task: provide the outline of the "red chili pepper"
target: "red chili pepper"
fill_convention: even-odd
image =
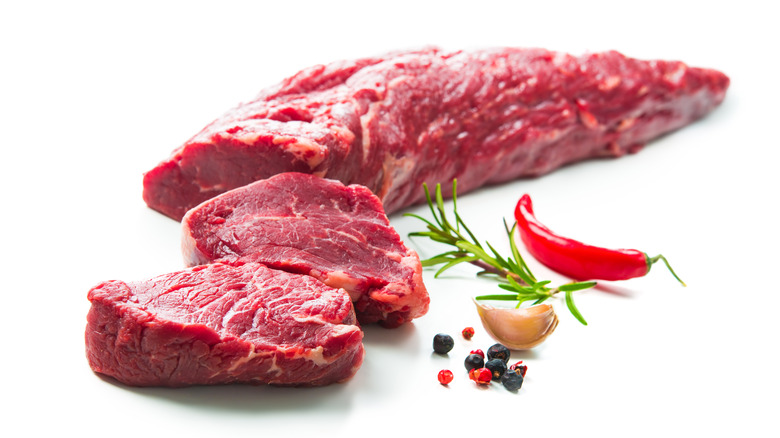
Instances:
[[[544,265],[560,273],[577,280],[623,280],[646,275],[655,262],[662,260],[675,278],[685,287],[685,283],[674,272],[666,259],[661,255],[650,257],[644,252],[633,249],[610,249],[588,245],[575,240],[557,235],[538,221],[534,215],[531,198],[528,194],[523,194],[515,209],[515,216],[520,237],[531,254]]]

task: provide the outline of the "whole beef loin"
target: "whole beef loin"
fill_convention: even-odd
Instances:
[[[186,142],[166,160],[144,175],[144,198],[149,206],[179,221],[188,209],[218,194],[282,172],[297,171],[366,186],[380,197],[388,214],[423,200],[422,183],[446,183],[457,177],[459,191],[463,193],[483,185],[543,174],[564,164],[593,157],[616,156],[635,151],[652,138],[678,128],[708,113],[723,100],[730,80],[715,70],[693,68],[676,61],[641,61],[610,52],[574,56],[540,49],[499,48],[469,52],[447,52],[433,48],[311,67],[261,92],[254,100],[235,107]]]
[[[332,287],[345,289],[351,295],[360,323],[378,322],[387,327],[395,327],[425,314],[428,309],[429,297],[422,279],[422,269],[418,254],[404,245],[396,231],[392,228],[378,198],[365,187],[357,185],[345,186],[340,182],[300,173],[284,173],[228,192],[205,202],[189,211],[183,219],[182,247],[186,264],[190,266],[218,261],[246,261],[259,262],[276,269],[313,276]]]
[[[93,288],[88,295],[91,304],[86,332],[86,346],[88,361],[93,370],[134,386],[180,386],[204,384],[243,383],[285,385],[322,385],[348,379],[357,371],[363,359],[362,333],[358,326],[349,297],[345,291],[329,287],[310,277],[273,270],[256,263],[230,265],[215,263],[157,277],[147,281],[128,283],[117,281],[105,282]]]

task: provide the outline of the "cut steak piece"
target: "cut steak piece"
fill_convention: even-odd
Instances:
[[[89,363],[95,372],[111,376],[123,383],[134,386],[178,386],[237,383],[288,385],[321,385],[347,380],[357,371],[363,360],[362,332],[358,326],[349,297],[345,291],[329,287],[313,278],[270,269],[260,264],[227,265],[218,263],[160,276],[141,282],[107,281],[93,288],[88,295],[92,305],[87,317],[86,350]]]
[[[351,295],[360,323],[378,322],[387,327],[394,327],[426,314],[430,299],[422,280],[422,267],[417,253],[406,247],[395,230],[391,227],[378,198],[365,187],[358,185],[346,186],[339,182],[301,173],[284,173],[228,192],[203,203],[188,212],[183,220],[182,246],[185,262],[190,266],[222,260],[259,262],[276,269],[313,276],[330,286],[344,289]]]
[[[724,99],[730,79],[719,71],[689,67],[680,61],[638,61],[614,51],[576,56],[539,49],[502,48],[465,52],[446,52],[433,48],[311,67],[261,92],[254,100],[237,106],[199,132],[144,176],[144,199],[150,207],[178,220],[192,207],[220,193],[282,172],[295,171],[364,185],[380,197],[388,214],[423,200],[422,183],[443,183],[446,191],[454,177],[461,193],[492,183],[545,174],[565,164],[593,157],[617,156],[636,151],[649,140],[683,126],[708,113]]]

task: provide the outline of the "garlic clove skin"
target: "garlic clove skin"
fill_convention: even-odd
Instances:
[[[477,301],[473,298],[483,326],[490,336],[510,349],[519,350],[525,350],[530,349],[542,343],[554,331],[558,324],[558,318],[550,304],[541,304],[524,308],[497,308]]]

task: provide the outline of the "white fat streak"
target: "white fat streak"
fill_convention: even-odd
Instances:
[[[273,143],[292,155],[297,159],[305,163],[312,169],[319,165],[325,158],[327,151],[326,147],[310,139],[283,135],[273,138]],[[249,145],[254,145],[261,135],[261,131],[241,131],[229,137],[233,139]],[[295,122],[287,122],[291,124]],[[208,142],[214,143],[212,140]]]
[[[415,252],[410,250],[400,261],[401,265],[409,269],[414,272],[415,271],[421,271],[421,267],[419,257]]]
[[[231,373],[241,366],[257,357],[258,355],[255,350],[254,345],[250,345],[251,349],[248,355],[244,357],[239,358],[232,363],[231,367],[226,371]]]
[[[362,294],[356,290],[360,282],[358,279],[346,272],[342,271],[332,271],[327,273],[324,277],[320,277],[322,282],[331,287],[344,289],[348,294],[353,302],[360,298]]]
[[[324,347],[319,346],[309,350],[304,354],[297,354],[293,357],[296,358],[301,357],[314,363],[319,366],[323,366],[328,365],[334,361],[338,356],[334,356],[330,361],[324,357]],[[331,336],[339,336],[360,330],[357,326],[342,324],[340,325],[334,325],[331,330]]]
[[[271,352],[265,351],[257,353],[253,344],[247,356],[236,359],[227,371],[231,373],[235,371],[240,367],[258,357],[271,358],[271,365],[268,372],[278,376],[283,372],[282,368],[277,364],[276,355]],[[318,347],[306,350],[302,353],[296,351],[294,355],[289,356],[285,355],[288,359],[304,359],[314,363],[318,366],[326,366],[332,363],[338,356],[334,357],[330,360],[324,357],[324,346],[318,346]],[[360,330],[357,326],[342,324],[333,326],[331,332],[331,336],[339,336]],[[311,320],[321,322],[322,317],[309,317],[307,318],[296,318],[296,320],[303,321]],[[276,350],[282,353],[286,353],[288,349],[280,347]]]
[[[221,323],[223,327],[228,327],[230,320],[236,315],[240,313],[235,310],[237,309],[241,309],[243,304],[251,301],[250,294],[234,302],[224,315]],[[245,286],[250,289],[256,287],[254,284],[254,279]],[[253,348],[254,351],[254,345]]]
[[[330,230],[329,229],[330,233],[337,234],[347,239],[351,240],[357,244],[362,245],[366,245],[365,241],[357,236],[344,231],[338,230]],[[400,262],[402,257],[399,253],[391,250],[389,251],[377,246],[371,246],[371,248],[376,250],[385,254],[385,257],[389,258],[396,262]],[[332,271],[336,275],[348,275],[341,271]]]
[[[397,186],[403,183],[409,179],[416,165],[414,159],[409,157],[402,157],[398,158],[386,153],[383,162],[383,172],[385,177],[377,195],[383,200],[387,194],[395,191]]]
[[[687,71],[687,66],[683,64],[679,64],[674,71],[669,72],[664,75],[664,79],[671,83],[675,85],[679,85],[681,83],[684,76]]]
[[[293,316],[293,319],[298,322],[305,323],[323,324],[327,324],[327,321],[320,315],[309,315],[307,316]]]
[[[365,163],[369,160],[370,150],[371,150],[370,133],[368,127],[368,125],[375,116],[377,107],[376,102],[371,104],[370,105],[368,111],[360,117],[362,136],[363,162]]]
[[[280,136],[273,139],[274,144],[280,145],[286,152],[290,153],[299,160],[304,162],[312,169],[319,165],[325,158],[326,148],[316,142],[309,139]]]

